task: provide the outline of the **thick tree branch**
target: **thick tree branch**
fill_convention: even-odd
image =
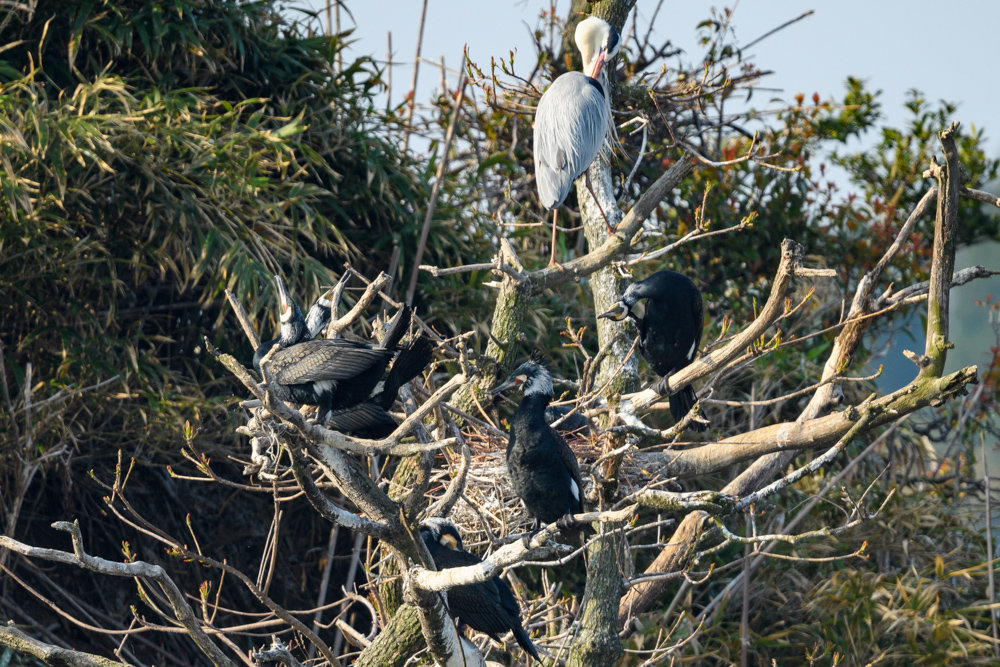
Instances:
[[[928,299],[928,312],[925,355],[930,362],[922,371],[922,375],[940,377],[944,369],[947,351],[952,345],[949,341],[949,316],[950,288],[954,266],[955,250],[954,229],[957,219],[961,178],[961,168],[955,138],[959,123],[953,123],[948,128],[938,134],[946,162],[936,169],[939,191]]]
[[[97,655],[92,654],[43,643],[22,632],[11,621],[6,625],[0,625],[0,645],[13,649],[17,653],[30,655],[48,665],[55,667],[129,667],[126,663],[117,662]]]
[[[418,610],[411,604],[402,604],[386,625],[374,639],[370,645],[363,650],[355,663],[355,667],[402,667],[424,643]]]
[[[387,537],[390,531],[389,526],[361,517],[338,506],[334,503],[317,487],[303,455],[290,449],[292,458],[292,470],[296,480],[314,509],[322,516],[334,524],[342,526],[354,532],[359,532],[381,539]],[[289,443],[285,442],[286,447],[290,447]]]
[[[823,448],[830,445],[845,435],[858,419],[857,409],[851,409],[811,420],[775,424],[727,438],[719,442],[689,449],[634,455],[633,460],[651,473],[684,479],[716,472],[729,466],[778,452]],[[964,392],[967,385],[977,383],[977,367],[970,366],[942,378],[917,379],[902,389],[872,402],[872,409],[877,411],[867,430],[892,422],[923,407],[937,405]],[[736,492],[727,486],[723,492],[730,495],[743,495],[749,491]]]

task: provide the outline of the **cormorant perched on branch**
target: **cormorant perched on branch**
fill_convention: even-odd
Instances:
[[[638,326],[640,352],[660,379],[652,388],[659,393],[665,394],[669,377],[691,363],[696,357],[700,344],[704,322],[704,309],[700,291],[689,278],[678,272],[666,270],[657,272],[642,281],[630,285],[620,300],[608,311],[597,317],[619,321],[631,316]],[[680,421],[693,407],[697,399],[693,388],[688,384],[670,397],[670,411],[676,421]],[[644,315],[640,318],[631,310],[639,299],[646,299]],[[708,425],[693,419],[689,427],[694,431],[707,431]]]
[[[315,338],[326,326],[330,322],[332,314],[332,301],[326,299],[325,294],[317,298],[304,318],[305,326],[305,332],[301,334],[296,342],[300,342]],[[282,336],[262,342],[255,352],[253,363],[255,370],[260,373],[259,362],[279,341]],[[294,301],[289,300],[294,309],[298,309]],[[297,332],[289,333],[290,338],[294,338]],[[284,285],[282,280],[282,287],[279,287],[279,298]],[[276,280],[281,280],[279,276]]]
[[[382,377],[410,323],[411,311],[404,305],[389,324],[384,339],[376,346],[343,339],[309,339],[309,327],[281,278],[277,277],[281,331],[276,341],[264,342],[254,355],[254,367],[260,374],[260,363],[268,350],[276,344],[279,348],[268,365],[271,380],[275,385],[275,395],[286,402],[319,406],[317,420],[322,421],[329,415],[329,427],[343,432],[366,437],[383,437],[395,430],[396,422],[385,412],[395,400],[399,387],[418,375],[430,360],[432,345],[426,338],[419,337],[399,352],[384,382]]]
[[[579,527],[571,516],[583,512],[583,485],[576,456],[559,433],[546,422],[546,409],[554,396],[551,376],[545,367],[535,361],[528,361],[519,366],[508,380],[491,391],[495,395],[512,386],[522,388],[524,395],[512,419],[506,457],[508,472],[514,489],[538,528],[540,522],[549,523],[556,522],[562,530],[573,530]]]
[[[449,612],[457,621],[489,636],[500,644],[500,637],[510,630],[518,644],[535,659],[539,659],[536,649],[522,625],[519,605],[507,583],[496,575],[491,580],[481,583],[455,587],[447,591],[447,596]],[[423,522],[418,531],[432,557],[436,568],[440,570],[479,564],[483,560],[472,554],[464,551],[461,536],[454,524],[444,518],[430,518]]]

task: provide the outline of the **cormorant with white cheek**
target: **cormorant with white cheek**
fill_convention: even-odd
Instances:
[[[554,395],[551,377],[547,369],[537,361],[528,361],[519,366],[507,381],[494,389],[492,393],[497,394],[510,387],[522,389],[524,395],[512,419],[506,457],[508,472],[513,487],[529,514],[534,518],[536,530],[540,524],[556,522],[563,531],[577,530],[579,525],[572,516],[583,512],[583,486],[578,462],[575,455],[560,434],[547,423],[545,412]]]

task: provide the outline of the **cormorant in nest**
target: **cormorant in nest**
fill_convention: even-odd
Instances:
[[[550,374],[544,366],[533,360],[521,364],[508,380],[491,391],[495,395],[510,387],[522,388],[524,395],[512,419],[506,457],[508,472],[513,487],[529,514],[534,518],[536,530],[541,522],[546,524],[556,522],[562,531],[578,530],[579,524],[571,517],[583,512],[583,484],[576,456],[559,433],[547,423],[545,412],[553,397],[553,388]]]
[[[431,360],[432,344],[424,337],[418,337],[396,354],[396,349],[410,324],[411,310],[404,306],[388,324],[385,337],[376,345],[342,339],[310,339],[311,329],[281,278],[277,277],[281,331],[277,339],[263,343],[254,354],[254,368],[260,373],[260,361],[275,344],[280,350],[272,356],[268,366],[276,397],[290,403],[318,406],[317,421],[326,422],[329,428],[360,437],[381,438],[395,431],[396,423],[387,412],[395,400],[400,387],[418,375]],[[321,316],[314,319],[322,330],[326,323]],[[383,375],[395,355],[395,360],[383,382]]]

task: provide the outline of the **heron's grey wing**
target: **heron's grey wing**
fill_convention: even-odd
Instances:
[[[273,380],[279,384],[288,385],[315,381],[338,380],[356,377],[380,362],[386,363],[393,353],[388,350],[373,349],[366,345],[340,339],[318,339],[305,342],[280,351],[273,358],[270,365]]]
[[[548,209],[557,208],[565,199],[575,179],[586,170],[597,155],[605,139],[609,122],[603,94],[590,78],[579,72],[569,72],[557,78],[542,96],[537,109],[534,130],[534,152],[536,179],[541,204]]]

